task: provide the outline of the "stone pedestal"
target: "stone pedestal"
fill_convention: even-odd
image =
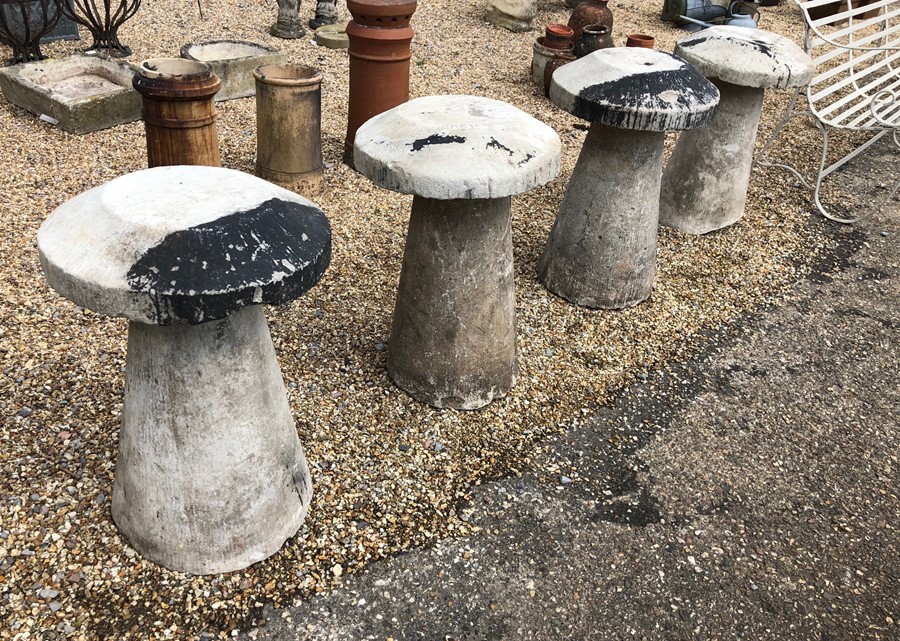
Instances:
[[[701,127],[711,120],[720,95],[714,86],[680,58],[643,48],[606,48],[589,54],[554,71],[549,95],[554,104],[592,123],[539,265],[539,278],[549,290],[577,304],[595,308],[621,308],[636,305],[650,296],[654,279],[661,167],[665,131]]]
[[[741,87],[711,79],[720,91],[721,99],[715,118],[708,127],[681,133],[663,176],[660,201],[660,223],[693,234],[703,234],[731,225],[743,216],[752,166],[755,142],[764,94],[762,89]]]
[[[688,62],[717,86],[721,95],[720,105],[709,126],[704,129],[682,133],[665,169],[662,181],[660,223],[692,234],[703,234],[731,225],[743,216],[753,160],[754,148],[765,88],[802,87],[812,79],[814,68],[811,58],[787,38],[758,29],[729,26],[714,26],[681,39],[676,43],[675,54]]]
[[[622,308],[632,306],[648,298],[654,282],[660,186],[664,134],[660,132],[636,132],[595,125],[589,131],[537,270],[539,279],[551,291],[576,304],[593,308]]]
[[[416,398],[433,406],[463,409],[475,409],[505,395],[513,385],[516,371],[515,302],[510,214],[510,198],[462,200],[440,200],[415,196],[413,203],[393,321],[388,358],[388,372],[395,383]]]
[[[236,312],[225,319],[203,324],[166,327],[130,322],[123,414],[112,502],[113,519],[132,546],[147,558],[162,565],[195,574],[219,573],[245,567],[272,555],[299,528],[306,516],[312,493],[310,473],[296,431],[266,321],[259,305]]]
[[[552,129],[504,102],[471,96],[434,96],[413,100],[372,118],[357,133],[354,149],[356,168],[380,186],[414,195],[413,204],[388,353],[388,371],[395,383],[419,400],[438,407],[474,410],[509,392],[516,373],[515,306],[510,218],[510,196],[552,180],[559,172],[560,141]]]
[[[265,317],[259,305],[288,303],[316,284],[330,263],[331,231],[323,212],[310,201],[258,178],[237,171],[203,166],[163,166],[126,175],[68,200],[50,215],[38,232],[38,250],[46,280],[58,292],[84,307],[130,320],[122,422],[112,504],[113,519],[137,552],[174,571],[202,574],[236,571],[271,555],[302,526],[311,499],[311,478],[294,424]]]

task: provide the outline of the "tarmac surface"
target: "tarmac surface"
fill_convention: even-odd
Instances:
[[[389,639],[592,639],[801,639],[805,640],[900,639],[900,505],[898,475],[900,388],[898,329],[900,325],[900,201],[894,200],[857,224],[844,227],[811,215],[809,223],[833,239],[833,250],[810,279],[800,282],[784,305],[759,312],[709,338],[709,346],[698,358],[654,374],[621,393],[613,405],[553,441],[545,467],[473,488],[473,500],[459,510],[481,532],[373,563],[364,572],[346,577],[338,590],[288,609],[266,609],[262,624],[238,636],[259,641]],[[850,166],[845,176],[867,202],[882,197],[900,172],[900,151],[881,143]]]

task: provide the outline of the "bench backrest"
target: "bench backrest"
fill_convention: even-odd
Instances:
[[[858,0],[796,0],[805,21],[804,48],[814,61],[817,73],[807,88],[807,97],[811,112],[824,123],[841,128],[870,130],[893,126],[900,118],[900,0],[875,0],[864,5]]]

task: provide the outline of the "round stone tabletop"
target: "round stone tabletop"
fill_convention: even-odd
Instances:
[[[640,47],[615,47],[600,50],[562,66],[554,72],[550,89],[550,97],[553,103],[574,115],[589,121],[616,128],[661,132],[702,127],[712,119],[719,100],[719,90],[694,68],[670,54]]]
[[[561,146],[559,138],[553,129],[513,106],[497,100],[473,96],[448,95],[419,98],[400,105],[369,120],[358,129],[354,143],[354,161],[356,169],[382,188],[437,199],[483,199],[503,197],[521,193],[554,179],[559,174]]]
[[[228,169],[200,166],[164,166],[128,174],[76,196],[56,209],[38,231],[39,256],[48,282],[57,292],[79,305],[106,314],[151,324],[199,323],[220,319],[247,305],[264,303],[279,304],[291,301],[314,285],[321,277],[330,262],[331,236],[329,224],[322,210],[304,198],[251,175]]]
[[[679,39],[673,52],[697,68],[705,77],[716,78],[734,85],[756,88],[782,88],[803,86],[809,83],[814,73],[814,65],[809,55],[789,39],[763,30],[729,26],[714,26]]]

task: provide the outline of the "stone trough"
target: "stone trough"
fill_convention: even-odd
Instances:
[[[215,97],[215,101],[221,101],[251,96],[255,95],[255,79],[253,75],[254,68],[269,64],[284,64],[287,60],[286,55],[274,49],[258,44],[242,41],[220,40],[203,42],[182,46],[180,57],[209,64],[221,82],[221,88]]]
[[[8,101],[39,116],[46,115],[56,120],[60,128],[73,134],[84,134],[136,120],[141,117],[141,99],[131,84],[135,69],[129,64],[96,56],[75,55],[67,58],[26,63],[0,69],[0,88]]]

